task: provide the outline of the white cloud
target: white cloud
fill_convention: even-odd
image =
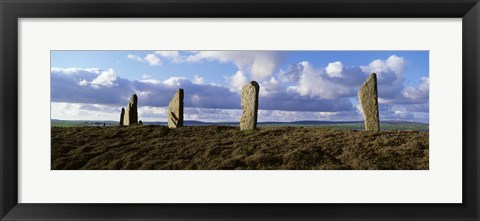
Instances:
[[[162,65],[162,61],[154,54],[148,54],[144,57],[143,58],[137,55],[131,54],[130,53],[127,57],[127,58],[143,63],[147,63],[152,66],[158,66]]]
[[[117,78],[114,70],[110,68],[106,71],[104,71],[96,78],[91,82],[91,85],[95,87],[104,86],[110,87],[113,86],[113,83]]]
[[[142,79],[138,81],[140,82],[150,84],[160,84],[163,83],[159,80],[153,79],[151,75],[147,74],[143,74],[142,77]]]
[[[238,69],[244,73],[249,75],[254,80],[259,81],[267,78],[273,75],[279,66],[284,57],[281,52],[267,51],[201,51],[199,52],[195,52],[191,55],[186,58],[186,62],[200,62],[205,60],[210,61],[217,61],[221,63],[232,63],[236,65]]]
[[[380,77],[385,73],[392,72],[398,75],[399,75],[404,71],[406,67],[406,63],[403,57],[395,56],[397,55],[393,55],[391,56],[385,60],[378,59],[373,61],[367,66],[362,66],[360,67],[366,74],[375,73]]]
[[[379,108],[380,119],[385,120],[402,120],[411,121],[424,122],[428,122],[428,110],[426,115],[420,112],[413,110],[409,107],[411,105],[397,105],[385,104],[381,104],[380,103]]]
[[[320,86],[324,84],[323,80],[321,76],[321,72],[320,70],[316,70],[311,66],[309,62],[305,61],[302,62],[299,63],[303,66],[303,70],[300,76],[299,83],[297,87],[295,88],[297,89],[299,94],[303,96],[308,95],[317,95],[322,96],[322,90],[325,89]]]
[[[287,70],[280,70],[278,75],[280,80],[283,82],[298,82],[300,73],[303,71],[303,66],[300,64],[295,64],[288,66]]]
[[[87,72],[97,74],[101,74],[102,70],[98,68],[60,68],[52,67],[51,70],[51,72],[58,73],[67,74],[76,74],[79,72]]]
[[[410,87],[412,86],[405,87],[402,93],[406,98],[414,100],[427,100],[429,97],[429,77],[423,77],[422,76],[420,85],[417,87]]]
[[[336,61],[336,62],[329,63],[326,69],[326,73],[331,77],[342,77],[343,65],[340,61]]]
[[[398,74],[403,73],[406,67],[406,63],[403,57],[395,56],[397,55],[391,55],[386,61],[387,67],[388,67],[393,71]]]
[[[247,78],[242,71],[237,71],[236,73],[229,77],[227,79],[228,86],[230,91],[236,93],[241,93],[241,91],[244,85],[248,82]]]
[[[278,65],[274,59],[278,59],[273,55],[275,54],[268,54],[264,53],[266,54],[260,54],[256,56],[251,65],[250,71],[253,79],[257,79],[260,80],[272,76]]]
[[[144,59],[137,55],[130,54],[126,57],[128,58],[139,62],[145,63]]]
[[[154,54],[149,54],[147,55],[143,58],[149,65],[154,66],[158,66],[162,65],[162,63],[160,59]]]
[[[359,67],[351,67],[345,68],[340,61],[329,63],[325,69],[321,67],[317,68],[307,61],[304,61],[294,65],[290,65],[286,71],[282,70],[279,73],[279,77],[282,81],[287,83],[286,91],[290,93],[297,93],[301,96],[308,96],[327,99],[336,99],[356,96],[358,89],[364,81],[367,76]],[[296,83],[293,85],[290,83]]]
[[[361,70],[366,73],[368,74],[372,73],[376,73],[378,75],[385,72],[389,72],[390,70],[386,64],[387,63],[383,60],[378,59],[371,62],[370,62],[368,66],[360,66]]]
[[[143,80],[139,80],[139,82],[151,84],[160,84],[161,82],[161,81],[154,79],[141,79]]]
[[[187,120],[197,120],[207,122],[238,122],[242,114],[242,110],[236,109],[228,109],[206,108],[187,108],[185,109],[184,118]]]
[[[139,120],[146,121],[167,121],[168,111],[166,107],[159,107],[145,106],[142,106],[138,107],[138,112]]]
[[[120,116],[121,107],[108,105],[76,103],[51,102],[52,112],[52,119],[73,120],[93,120],[106,121],[104,120],[118,121]],[[258,122],[277,121],[288,122],[306,120],[338,120],[339,118],[347,120],[361,120],[361,116],[353,112],[323,112],[293,111],[264,110],[260,109],[258,113]],[[184,120],[197,120],[207,122],[238,122],[242,114],[242,109],[197,108],[186,107],[184,110]],[[142,105],[138,107],[139,120],[146,122],[167,122],[167,107],[162,107],[144,106]]]
[[[204,78],[200,77],[199,75],[195,75],[192,81],[192,83],[197,84],[201,84],[199,85],[205,84],[205,82]]]
[[[262,96],[267,96],[273,93],[275,93],[281,89],[279,82],[277,81],[275,77],[271,77],[270,79],[271,80],[265,81],[259,84],[260,87],[259,96],[264,97]]]
[[[362,66],[360,67],[363,72],[367,74],[375,73],[377,74],[378,90],[378,96],[382,98],[387,102],[392,102],[400,96],[404,87],[404,83],[405,79],[403,73],[406,67],[405,58],[393,55],[385,60],[378,59],[373,61],[367,66]]]
[[[315,96],[323,98],[332,99],[337,98],[341,96],[351,94],[351,87],[346,87],[340,84],[335,83],[324,77],[324,69],[315,69],[308,61],[304,61],[300,63],[303,67],[298,84],[295,88],[300,95],[305,96]]]
[[[188,82],[188,79],[187,79],[183,77],[170,77],[170,78],[164,81],[163,83],[169,86],[179,86],[183,84],[184,83]]]
[[[113,104],[123,103],[124,100],[128,101],[132,91],[130,89],[131,82],[127,80],[116,76],[113,69],[109,69],[105,71],[97,71],[97,68],[86,68],[84,69],[78,69],[74,72],[66,74],[64,73],[72,70],[53,69],[51,72],[51,76],[50,80],[51,84],[51,101],[56,102],[84,103]]]
[[[172,63],[180,63],[184,61],[184,59],[180,54],[178,51],[157,51],[154,53],[162,57],[164,57],[170,59]]]
[[[90,73],[88,74],[99,75],[90,81],[84,78],[77,79],[76,81],[78,86],[82,86],[83,87],[87,86],[91,86],[95,88],[98,88],[102,86],[106,87],[110,87],[114,85],[114,82],[117,78],[114,69],[111,68],[105,71],[101,71],[98,69],[63,69],[65,70],[57,69],[51,71],[53,71],[63,73],[72,74],[77,74],[83,72]]]
[[[121,108],[114,106],[94,104],[73,103],[57,102],[51,102],[51,119],[72,120],[97,120],[101,121],[110,120],[119,120]]]
[[[259,110],[258,115],[258,122],[267,122],[271,121],[276,122],[281,122],[304,121],[313,120],[318,121],[358,121],[363,120],[361,116],[357,113],[353,111],[343,112],[308,112],[290,111],[268,110]]]
[[[77,85],[82,86],[88,86],[90,83],[86,80],[84,79],[82,79],[78,81]]]

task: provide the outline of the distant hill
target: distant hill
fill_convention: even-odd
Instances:
[[[340,129],[351,129],[362,130],[364,127],[364,121],[295,121],[293,122],[258,122],[258,127],[268,127],[291,126],[316,127],[324,127]],[[429,125],[425,123],[405,121],[380,121],[381,129],[386,130],[411,130],[428,131]],[[100,121],[78,120],[65,120],[51,119],[51,126],[64,127],[93,126],[114,126],[120,125],[118,121]],[[200,121],[188,120],[183,122],[185,126],[196,126],[219,125],[238,126],[240,122],[206,122]],[[161,125],[166,126],[167,122],[145,122],[144,120],[143,124],[148,125]]]
[[[114,121],[101,121],[81,120],[65,120],[51,119],[51,126],[64,127],[69,127],[88,126],[103,126],[104,122],[105,124],[105,126],[115,126],[119,124],[118,122]]]

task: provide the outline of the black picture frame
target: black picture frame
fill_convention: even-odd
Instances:
[[[0,152],[1,156],[0,169],[0,210],[1,220],[168,220],[270,220],[274,219],[289,220],[454,220],[479,220],[479,130],[479,99],[480,5],[477,0],[277,0],[144,0],[140,1],[130,0],[111,1],[107,0],[0,0],[0,38],[1,52],[0,65],[1,69],[0,80]],[[463,138],[463,204],[457,204],[28,204],[18,203],[18,156],[17,152],[18,138],[18,23],[17,18],[47,18],[65,18],[84,17],[88,18],[181,17],[210,17],[214,18],[241,17],[275,18],[314,17],[360,17],[383,18],[399,17],[412,18],[438,18],[451,17],[462,18],[462,50],[463,62],[462,66]]]

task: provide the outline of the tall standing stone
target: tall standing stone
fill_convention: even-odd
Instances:
[[[256,81],[252,81],[244,85],[242,89],[241,100],[241,104],[243,112],[242,116],[240,120],[240,130],[247,130],[256,129],[257,123],[258,101],[259,89],[259,85]]]
[[[120,120],[120,126],[123,126],[124,125],[124,121],[125,109],[123,108],[121,109]]]
[[[184,93],[183,89],[178,89],[172,98],[169,104],[168,111],[168,127],[171,128],[175,128],[182,127],[184,118],[183,117],[183,111],[184,105],[183,101],[184,97]]]
[[[124,116],[124,125],[134,125],[138,123],[137,101],[137,95],[135,94],[133,94],[130,99],[129,103]]]
[[[379,131],[380,129],[378,103],[377,81],[376,74],[372,73],[366,80],[361,87],[358,94],[359,101],[363,111],[365,124],[365,130]]]

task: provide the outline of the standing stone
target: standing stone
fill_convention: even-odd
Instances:
[[[129,103],[124,116],[124,125],[134,125],[138,123],[137,103],[137,95],[135,94],[133,94],[130,99]]]
[[[183,117],[183,105],[184,93],[183,89],[178,89],[172,98],[169,104],[168,111],[168,127],[171,128],[175,128],[182,127],[184,118]]]
[[[121,109],[120,122],[120,126],[123,126],[124,125],[124,121],[125,109],[123,108]]]
[[[376,73],[372,73],[366,80],[361,87],[358,94],[359,101],[363,111],[365,124],[365,130],[379,131],[380,129],[378,106],[377,80]]]
[[[240,130],[249,130],[256,129],[257,123],[258,101],[259,89],[259,85],[256,81],[252,81],[244,85],[242,89],[241,100],[241,104],[243,112],[242,116],[240,120]]]

